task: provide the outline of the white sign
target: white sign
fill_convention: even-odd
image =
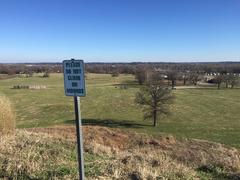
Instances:
[[[71,59],[73,60],[64,60],[63,63],[64,80],[65,94],[67,96],[85,96],[85,85],[84,68],[84,64],[83,60],[77,60]]]

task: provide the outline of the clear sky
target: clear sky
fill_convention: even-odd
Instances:
[[[75,58],[83,59],[89,62],[108,62],[159,61],[240,61],[240,0],[0,0],[0,62],[59,62],[64,59]]]

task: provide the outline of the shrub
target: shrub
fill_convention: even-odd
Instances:
[[[43,78],[49,78],[50,77],[50,73],[49,72],[45,72],[43,75]]]
[[[118,72],[114,72],[110,75],[113,77],[118,77],[119,75],[119,73]]]
[[[5,96],[0,96],[0,133],[6,133],[13,132],[15,128],[15,114],[11,104],[8,98],[4,97]]]

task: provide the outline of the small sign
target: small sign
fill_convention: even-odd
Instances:
[[[83,60],[76,60],[72,59],[70,60],[64,60],[63,63],[64,80],[65,94],[67,96],[85,96],[85,85],[84,68],[84,64]]]

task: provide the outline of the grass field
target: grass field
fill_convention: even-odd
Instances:
[[[174,90],[176,99],[171,109],[172,114],[159,120],[157,128],[153,128],[150,121],[143,121],[143,117],[141,109],[134,104],[134,97],[139,87],[134,81],[134,77],[130,75],[121,75],[118,77],[111,77],[111,75],[101,74],[87,74],[86,82],[87,86],[87,97],[81,98],[82,116],[84,124],[117,127],[127,130],[134,130],[149,133],[155,135],[166,133],[172,134],[178,138],[184,138],[182,137],[204,139],[219,142],[236,147],[240,147],[240,89],[226,89],[218,90],[214,88],[188,89],[182,89]],[[64,95],[62,74],[51,74],[51,78],[42,78],[37,75],[30,78],[17,78],[1,80],[0,93],[4,94],[9,97],[16,109],[17,120],[16,124],[18,128],[31,127],[44,127],[62,123],[69,124],[74,124],[73,103],[73,98]],[[18,84],[33,84],[46,85],[47,89],[38,90],[16,89],[11,89],[12,86]],[[127,89],[121,89],[117,84],[122,83],[130,83]]]

